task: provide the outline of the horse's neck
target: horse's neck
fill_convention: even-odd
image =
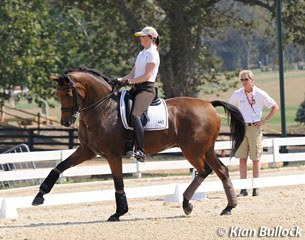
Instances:
[[[105,84],[91,81],[91,82],[88,83],[85,89],[85,97],[82,103],[82,108],[88,107],[106,96],[111,93],[111,91]]]
[[[109,98],[102,104],[100,106],[85,113],[81,113],[81,120],[82,124],[80,126],[87,128],[98,129],[99,132],[105,134],[110,131],[109,130],[110,125],[111,126],[115,126],[117,125],[119,120],[118,117],[118,112],[119,96],[113,95]]]

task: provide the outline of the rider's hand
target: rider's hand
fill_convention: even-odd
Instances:
[[[128,80],[124,80],[121,78],[116,79],[118,80],[118,83],[119,87],[123,87],[127,85],[129,85]]]

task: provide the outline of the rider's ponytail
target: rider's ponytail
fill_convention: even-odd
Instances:
[[[160,49],[160,39],[158,35],[156,38],[153,38],[153,43],[156,44],[158,52]]]

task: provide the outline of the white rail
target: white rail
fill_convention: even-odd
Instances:
[[[305,161],[305,152],[295,153],[279,153],[280,146],[292,146],[305,145],[305,137],[299,137],[297,138],[282,138],[266,139],[262,142],[264,147],[272,148],[272,153],[263,154],[262,162],[272,163],[294,161]],[[83,192],[60,194],[54,194],[46,195],[45,205],[53,205],[77,203],[88,202],[105,201],[114,199],[114,190],[106,190],[102,191]],[[132,198],[167,195],[166,200],[176,201],[181,202],[183,192],[188,185],[188,183],[172,184],[132,188],[127,188],[126,193],[128,198]],[[305,174],[299,174],[295,175],[266,177],[256,179],[232,180],[235,189],[248,188],[257,188],[305,184]],[[39,152],[26,153],[6,154],[0,155],[0,164],[17,162],[36,161],[48,161],[52,160],[61,161],[70,155],[74,150],[63,150],[61,151]],[[133,173],[151,170],[189,168],[192,166],[185,160],[177,161],[158,161],[154,162],[123,164],[123,173]],[[30,207],[33,196],[27,197],[5,198],[0,199],[1,207],[0,214],[0,218],[14,218],[18,217],[17,208]],[[36,169],[34,170],[18,170],[14,171],[0,172],[0,181],[5,181],[22,179],[45,178],[51,169]],[[104,164],[102,167],[93,166],[75,167],[64,172],[63,176],[76,176],[102,174],[110,174],[109,166]],[[222,191],[223,187],[220,181],[212,181],[203,183],[196,192],[196,194],[213,191]],[[224,142],[216,142],[215,150],[229,149],[231,148],[229,140]],[[238,165],[238,159],[220,158],[227,165]],[[181,149],[171,149],[163,152],[177,152]]]
[[[305,152],[295,153],[280,153],[279,150],[281,146],[290,146],[305,145],[305,137],[297,137],[295,138],[284,138],[264,139],[263,143],[263,147],[268,148],[272,150],[262,156],[261,162],[264,163],[290,162],[291,161],[305,161]],[[21,162],[50,161],[55,161],[59,162],[65,159],[76,150],[59,150],[57,151],[31,152],[27,153],[0,154],[0,164]],[[156,170],[183,169],[192,168],[191,164],[186,160],[174,160],[170,161],[147,161],[145,164],[137,162],[123,164],[123,173],[139,173],[147,171]],[[45,178],[48,174],[51,168],[38,168],[36,169],[30,169],[7,171],[0,171],[0,181],[7,181],[27,179],[37,179]],[[100,165],[74,167],[67,170],[60,177],[86,176],[87,175],[97,175],[112,174],[108,165],[102,162]],[[215,150],[226,150],[231,149],[231,141],[218,141],[215,146]],[[239,165],[239,160],[235,158],[221,157],[220,160],[226,165]],[[181,152],[180,148],[173,148],[160,153],[174,153]],[[251,164],[250,160],[247,164]]]

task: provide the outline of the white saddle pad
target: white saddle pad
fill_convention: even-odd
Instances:
[[[168,111],[166,103],[164,99],[160,99],[162,103],[157,106],[149,106],[148,111],[148,121],[146,125],[143,130],[148,131],[163,130],[168,128]],[[122,121],[123,124],[126,129],[133,130],[133,129],[130,125],[129,127],[126,117],[126,108],[124,98],[126,94],[126,90],[121,91],[120,104],[120,113]]]

